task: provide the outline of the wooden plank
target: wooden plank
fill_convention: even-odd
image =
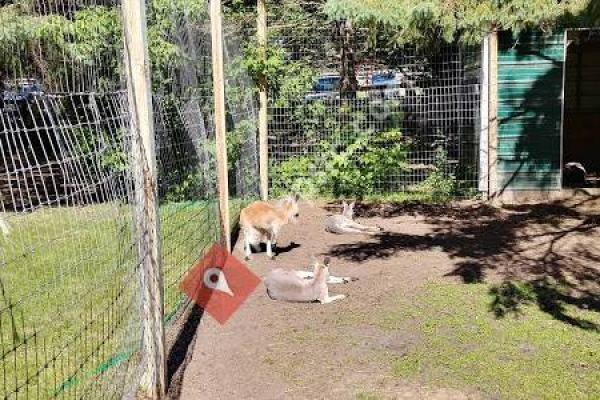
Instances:
[[[150,77],[150,62],[147,44],[146,5],[144,0],[124,0],[122,4],[125,42],[125,62],[128,86],[128,94],[133,142],[135,199],[135,207],[138,242],[138,252],[141,264],[140,269],[142,328],[143,332],[142,345],[144,365],[142,369],[141,390],[145,398],[156,399],[164,398],[166,391],[166,360],[163,318],[163,277],[160,262],[159,239],[158,235],[159,229],[155,143],[152,106],[152,89]]]
[[[547,36],[542,33],[526,33],[519,36],[503,32],[500,39],[499,56],[499,69],[498,102],[496,110],[499,125],[497,133],[497,175],[503,191],[508,190],[537,189],[541,190],[560,189],[561,125],[565,52],[564,32]]]
[[[221,241],[228,251],[231,251],[231,227],[229,204],[229,193],[228,170],[226,120],[225,95],[224,79],[222,21],[221,0],[210,0],[210,7],[211,30],[212,44],[212,59],[214,102],[214,117],[216,141],[216,151],[219,199],[220,220],[221,228]]]
[[[489,83],[490,37],[488,34],[483,40],[482,49],[481,99],[480,100],[480,108],[481,116],[479,158],[480,169],[479,174],[479,191],[483,193],[486,198],[489,194],[489,159],[489,145],[488,141],[489,137]]]
[[[494,31],[490,34],[489,43],[489,116],[488,139],[488,162],[489,184],[489,197],[494,198],[498,192],[497,163],[497,146],[498,124],[497,114],[498,98],[498,32]]]
[[[267,95],[268,83],[263,75],[259,84],[259,142],[260,194],[263,201],[268,201],[268,134],[268,100]],[[258,44],[261,48],[264,55],[266,55],[267,43],[267,25],[266,0],[257,0],[257,36]]]
[[[554,190],[555,192],[557,186],[560,186],[561,182],[560,174],[555,172],[543,172],[539,173],[533,172],[524,172],[520,171],[516,172],[499,173],[499,184],[503,187],[510,187],[510,191],[521,190],[541,191]]]

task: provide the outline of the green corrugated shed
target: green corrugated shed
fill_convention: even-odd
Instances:
[[[498,119],[499,123],[497,156],[498,160],[497,173],[499,187],[504,190],[561,190],[561,153],[562,93],[564,58],[564,33],[547,34],[526,32],[516,35],[510,32],[500,32],[499,37],[498,62]]]

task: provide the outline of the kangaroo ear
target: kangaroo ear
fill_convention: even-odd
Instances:
[[[355,202],[354,201],[350,204],[349,208],[352,212],[353,211],[355,206]]]
[[[324,260],[323,264],[328,267],[329,266],[331,261],[330,257],[325,257]]]
[[[295,193],[293,196],[294,201],[297,202],[300,200],[300,195],[299,193]]]
[[[342,203],[343,209],[342,214],[345,214],[348,208],[348,204],[344,201]]]

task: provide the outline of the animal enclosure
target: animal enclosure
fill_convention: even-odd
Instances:
[[[431,43],[394,42],[326,13],[317,1],[275,3],[265,10],[263,3],[192,0],[3,0],[0,4],[0,380],[5,398],[131,398],[137,394],[160,398],[177,370],[168,340],[191,301],[178,290],[182,279],[216,241],[227,247],[234,238],[241,209],[251,200],[296,192],[307,198],[391,196],[422,201],[446,201],[476,196],[483,172],[480,139],[489,114],[481,107],[494,96],[483,95],[498,82],[483,82],[482,46],[439,37]],[[546,157],[544,141],[540,151],[552,184],[559,182],[558,137],[552,124],[552,160]],[[529,111],[536,122],[540,96],[550,90],[553,113],[558,108],[557,85],[538,91]],[[515,135],[498,148],[510,154],[500,174],[521,171],[512,160]],[[576,88],[587,83],[586,58],[573,64]],[[555,84],[562,49],[549,61],[536,74],[547,72]],[[499,48],[510,56],[523,56],[507,38]],[[518,154],[531,168],[529,147]]]

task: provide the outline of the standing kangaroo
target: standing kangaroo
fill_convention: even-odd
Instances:
[[[320,263],[315,260],[312,265],[314,269],[312,274],[305,274],[299,271],[290,271],[282,269],[275,269],[266,277],[265,282],[268,296],[272,299],[276,300],[292,302],[313,302],[317,301],[323,304],[327,304],[337,300],[344,299],[345,295],[330,296],[328,289],[328,282],[330,278],[329,271],[330,258],[326,257],[323,263]],[[341,279],[355,280],[352,278],[338,278]]]
[[[353,201],[349,206],[344,200],[343,205],[343,210],[341,215],[334,215],[327,218],[325,222],[325,231],[336,234],[353,234],[360,233],[375,234],[382,231],[382,228],[375,226],[368,226],[357,223],[353,220],[355,203]]]
[[[274,258],[273,249],[276,245],[278,236],[283,226],[291,222],[295,222],[299,216],[298,195],[295,195],[284,198],[273,205],[262,201],[258,201],[251,204],[242,210],[240,216],[240,225],[244,235],[244,240],[245,258],[249,261],[252,251],[252,247],[256,248],[262,243],[266,242],[267,250],[267,256],[272,259]]]

